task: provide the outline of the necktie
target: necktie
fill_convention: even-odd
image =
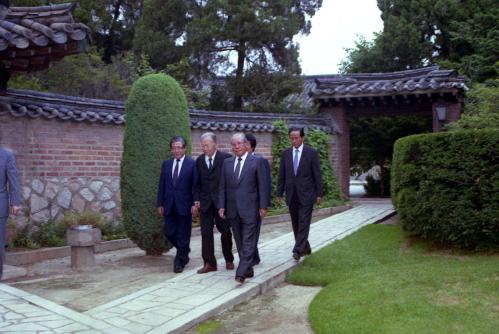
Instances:
[[[239,177],[241,166],[241,162],[242,158],[240,157],[239,156],[238,161],[236,165],[235,172],[234,171],[235,175],[235,179],[236,181],[240,178]]]
[[[179,174],[179,169],[180,159],[178,159],[177,158],[176,163],[173,174],[173,184],[175,187]]]
[[[211,170],[213,166],[212,164],[212,160],[213,160],[210,156],[209,161],[209,167],[208,165],[209,170]]]
[[[299,162],[298,158],[299,150],[297,149],[296,148],[293,160],[293,167],[295,176],[297,175],[297,171]]]

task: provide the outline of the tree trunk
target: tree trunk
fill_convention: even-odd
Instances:
[[[107,64],[113,63],[111,58],[114,50],[114,29],[120,13],[120,9],[122,5],[122,0],[118,0],[116,3],[114,8],[113,19],[111,22],[109,29],[109,33],[106,37],[104,48],[104,54],[102,60]]]
[[[245,41],[241,41],[238,50],[238,59],[236,73],[236,90],[234,98],[233,105],[235,111],[240,111],[242,107],[242,90],[241,88],[244,71],[244,66],[245,58],[246,54]]]

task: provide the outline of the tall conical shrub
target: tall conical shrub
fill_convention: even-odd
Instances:
[[[156,213],[156,196],[162,161],[171,157],[169,142],[174,135],[181,135],[188,141],[189,145],[187,152],[190,152],[190,122],[186,99],[183,91],[179,84],[171,77],[163,74],[152,74],[140,78],[134,83],[125,105],[126,115],[126,121],[124,135],[124,149],[121,167],[121,193],[124,224],[128,235],[135,243],[149,255],[160,255],[171,248],[163,234],[163,218]]]

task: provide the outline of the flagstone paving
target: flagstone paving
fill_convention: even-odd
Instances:
[[[0,332],[49,333],[179,333],[218,313],[265,291],[282,282],[286,274],[299,263],[291,258],[294,238],[291,232],[274,239],[259,245],[262,263],[255,267],[255,277],[247,280],[241,285],[234,281],[234,271],[221,270],[201,275],[197,274],[195,269],[187,271],[161,283],[81,313],[76,312],[41,298],[0,283]],[[321,220],[311,225],[309,240],[314,251],[348,235],[366,225],[377,222],[394,213],[394,209],[390,202],[366,203],[347,211]]]

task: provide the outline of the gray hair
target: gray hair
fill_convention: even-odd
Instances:
[[[203,133],[200,137],[201,141],[205,139],[211,139],[215,144],[217,141],[217,139],[215,133],[211,132],[207,132]]]
[[[244,142],[247,142],[246,135],[244,133],[240,132],[233,134],[231,138],[231,142],[235,139],[240,139]]]

